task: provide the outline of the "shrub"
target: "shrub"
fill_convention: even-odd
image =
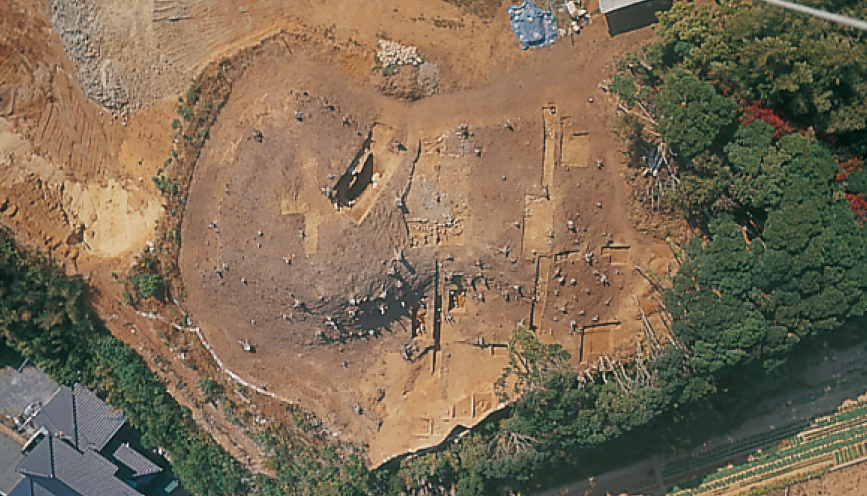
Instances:
[[[140,274],[130,276],[130,281],[133,286],[141,297],[145,299],[158,296],[162,289],[163,285],[162,277],[158,274]]]

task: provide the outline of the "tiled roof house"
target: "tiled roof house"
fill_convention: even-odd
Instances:
[[[118,434],[124,425],[125,419],[122,414],[111,409],[92,392],[77,384],[71,389],[64,386],[32,421],[45,436],[27,454],[16,469],[25,477],[9,494],[9,496],[140,496],[152,494],[169,494],[178,484],[168,477],[164,477],[166,484],[158,484],[159,490],[142,492],[142,488],[147,486],[163,473],[162,467],[134,448]]]

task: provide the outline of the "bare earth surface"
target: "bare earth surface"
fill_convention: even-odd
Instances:
[[[235,84],[198,162],[184,215],[180,264],[186,290],[183,306],[225,365],[247,381],[315,412],[338,438],[367,446],[371,466],[402,453],[440,443],[457,425],[472,426],[498,406],[492,385],[506,364],[509,333],[519,321],[536,326],[543,340],[563,344],[578,362],[590,367],[600,355],[627,356],[641,327],[634,296],[659,325],[649,287],[633,265],[665,272],[672,260],[665,244],[638,234],[629,219],[630,193],[623,183],[617,143],[607,124],[614,107],[600,86],[617,56],[651,38],[647,29],[610,38],[601,15],[579,35],[544,50],[521,51],[510,30],[504,5],[488,20],[441,2],[404,1],[360,2],[329,0],[321,2],[182,0],[27,2],[0,3],[0,217],[20,238],[44,250],[97,286],[96,308],[114,334],[136,347],[149,360],[161,355],[169,362],[156,368],[180,402],[197,411],[197,420],[238,458],[260,469],[258,448],[213,408],[196,403],[189,392],[199,376],[181,365],[179,350],[161,346],[158,325],[118,303],[122,289],[110,275],[125,270],[150,240],[163,203],[150,178],[173,148],[171,122],[178,97],[208,62],[246,52],[247,69]],[[419,100],[411,68],[387,80],[371,71],[379,38],[418,47],[437,92]],[[255,354],[243,350],[244,339],[253,345]]]
[[[864,494],[867,483],[867,466],[863,462],[856,465],[837,471],[828,473],[819,478],[813,479],[790,486],[788,492],[789,496],[855,496]]]

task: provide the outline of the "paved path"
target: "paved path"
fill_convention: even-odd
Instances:
[[[16,465],[24,458],[21,454],[21,446],[16,442],[9,438],[0,430],[0,494],[8,494],[21,478],[21,476],[15,470]]]
[[[31,402],[40,401],[45,404],[59,387],[46,374],[39,369],[28,365],[20,373],[11,367],[0,368],[0,415],[19,415]]]

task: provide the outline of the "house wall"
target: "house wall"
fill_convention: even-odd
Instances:
[[[673,1],[669,0],[649,0],[610,12],[606,16],[610,35],[612,36],[648,26],[656,21],[655,13],[660,10],[665,10],[671,7]]]

